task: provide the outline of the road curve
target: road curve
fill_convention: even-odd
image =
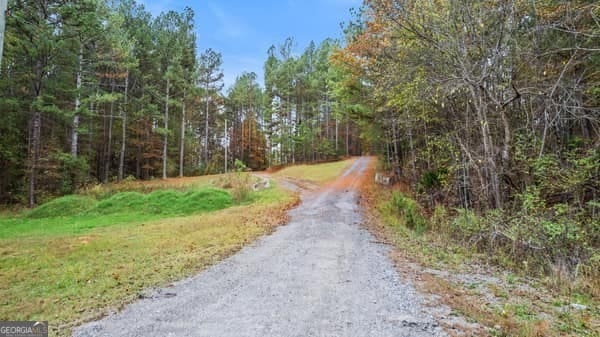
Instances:
[[[122,311],[95,322],[86,324],[74,330],[75,337],[190,336],[328,336],[406,336],[417,337],[446,335],[423,306],[421,297],[412,286],[401,281],[388,255],[389,248],[375,242],[374,237],[360,226],[361,218],[357,202],[356,180],[366,170],[370,159],[361,157],[339,179],[351,180],[350,186],[342,189],[334,187],[319,190],[305,196],[302,204],[291,212],[290,223],[242,250],[235,255],[193,277],[177,283],[171,288],[156,291],[154,295],[131,304]]]

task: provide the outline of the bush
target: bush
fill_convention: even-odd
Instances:
[[[63,195],[70,194],[85,184],[88,179],[89,166],[86,158],[75,156],[68,153],[61,153],[55,153],[52,159],[57,162],[58,168],[57,176],[58,180],[58,192]]]
[[[414,230],[419,233],[423,233],[427,228],[427,223],[421,213],[421,209],[416,201],[406,196],[399,192],[394,192],[392,195],[391,205],[393,210],[399,214],[401,219],[406,227],[410,229]]]
[[[229,185],[231,186],[233,199],[237,202],[243,202],[249,199],[251,193],[250,178],[248,174],[244,173],[247,169],[246,165],[240,160],[236,159],[234,165],[236,171],[228,174]]]
[[[242,202],[246,201],[250,198],[251,192],[250,179],[250,175],[240,172],[228,173],[228,185],[230,186],[233,198],[237,202]]]
[[[448,170],[442,167],[441,169],[430,171],[425,172],[422,176],[419,183],[427,190],[436,188],[440,188],[443,184],[443,183],[447,178]]]
[[[482,223],[480,218],[472,211],[468,209],[457,209],[457,215],[452,221],[451,225],[454,235],[462,239],[470,239],[477,235],[481,234],[482,230]]]
[[[444,206],[436,205],[430,220],[431,227],[434,231],[445,234],[449,232],[449,215],[447,210]]]

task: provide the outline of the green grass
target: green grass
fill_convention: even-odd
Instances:
[[[182,186],[162,185],[166,190],[152,187],[152,192],[147,194],[140,193],[144,188],[107,193],[100,201],[88,194],[63,197],[41,206],[34,210],[18,213],[5,213],[0,219],[0,320],[49,320],[51,328],[50,336],[68,336],[72,327],[84,321],[98,318],[110,308],[118,308],[128,302],[135,300],[144,289],[160,286],[194,273],[234,252],[284,221],[287,208],[296,202],[297,196],[275,186],[258,192],[252,192],[250,202],[235,205],[229,192],[204,186],[186,190],[180,180],[174,181]]]
[[[209,212],[227,208],[233,205],[232,198],[228,191],[212,188],[204,188],[186,191],[166,190],[157,190],[147,195],[137,192],[119,192],[105,199],[99,201],[91,197],[78,195],[72,195],[58,198],[21,215],[5,218],[0,217],[0,239],[15,237],[28,237],[34,235],[46,235],[81,234],[98,227],[110,226],[116,223],[121,225],[128,224],[133,225],[148,221],[167,217],[182,216]]]
[[[26,214],[27,218],[35,219],[60,216],[74,216],[85,212],[94,207],[97,201],[92,197],[76,195],[70,195],[68,196],[58,198],[37,207]]]
[[[343,171],[352,165],[355,161],[355,159],[348,159],[346,160],[322,164],[308,165],[298,165],[285,168],[274,174],[275,177],[284,178],[291,178],[309,181],[320,184],[331,181],[342,174]]]
[[[93,208],[88,211],[92,214],[97,213],[102,214],[131,213],[154,214],[163,216],[180,215],[187,215],[195,213],[212,211],[226,208],[232,205],[233,201],[231,196],[227,191],[216,189],[202,189],[184,192],[172,190],[158,190],[146,195],[136,192],[122,192],[101,201]]]

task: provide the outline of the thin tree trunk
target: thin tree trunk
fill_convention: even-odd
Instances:
[[[119,181],[123,180],[124,176],[124,161],[126,148],[127,130],[127,119],[128,97],[129,75],[129,70],[127,70],[126,75],[125,82],[124,105],[122,112],[122,131],[121,148],[119,162],[118,179]]]
[[[393,130],[392,137],[393,137],[392,142],[393,146],[394,162],[394,166],[393,170],[395,175],[399,177],[400,165],[401,165],[400,161],[399,152],[400,150],[398,144],[398,140],[399,136],[398,134],[397,123],[395,119],[392,119],[392,132]]]
[[[79,110],[81,103],[81,91],[82,83],[83,61],[83,44],[81,44],[78,57],[78,62],[79,66],[78,71],[76,75],[76,87],[77,91],[75,101],[75,110],[73,118],[71,146],[71,155],[77,158],[78,152],[78,131],[80,120]]]
[[[241,107],[240,115],[241,129],[242,127],[241,133],[241,137],[240,144],[241,154],[240,159],[243,160],[244,160],[245,152],[245,123],[243,119],[244,117],[244,112],[243,114],[244,108],[243,104]]]
[[[226,174],[228,171],[228,151],[229,141],[228,134],[227,119],[225,119],[225,160],[224,164],[225,172]]]
[[[185,132],[186,118],[185,120],[186,112],[186,107],[185,103],[186,93],[184,88],[182,103],[182,107],[181,130],[180,147],[179,170],[179,176],[182,177],[184,176],[184,162],[185,142]]]
[[[207,80],[205,89],[206,89],[206,98],[205,119],[205,133],[204,152],[204,156],[205,166],[208,167],[208,148],[209,126],[209,80],[210,82],[209,76],[207,76]]]
[[[34,207],[36,203],[35,193],[36,189],[37,171],[37,166],[39,158],[39,153],[41,133],[41,114],[39,111],[35,111],[33,117],[32,122],[32,126],[31,157],[29,184],[29,207]]]
[[[8,1],[6,0],[0,0],[0,66],[2,63],[3,47],[4,43],[5,27],[6,20],[5,22],[5,14],[7,11],[7,7]]]
[[[349,156],[349,124],[349,120],[347,120],[346,123],[346,139],[345,143],[346,149],[346,156]]]
[[[112,150],[112,138],[114,111],[114,101],[111,101],[110,106],[110,113],[108,123],[109,121],[108,128],[108,136],[106,151],[106,155],[104,161],[104,177],[103,182],[106,183],[108,182],[110,173],[110,169]],[[114,80],[112,81],[111,94],[114,94],[116,84],[115,84]]]
[[[410,114],[408,115],[409,119],[409,123],[410,123],[408,131],[409,135],[409,144],[411,152],[411,163],[413,180],[416,184],[417,176],[416,159],[416,155],[414,146],[413,133],[413,124],[411,119]]]
[[[337,114],[336,113],[335,124],[335,150],[336,156],[338,155],[339,145],[338,143],[339,139],[339,122]]]
[[[491,186],[491,192],[486,190],[489,200],[490,196],[494,199],[493,206],[500,208],[502,207],[502,198],[501,200],[498,172],[494,156],[493,147],[493,141],[489,127],[489,121],[487,117],[487,107],[483,101],[484,94],[482,93],[477,94],[473,88],[470,89],[477,114],[481,127],[482,138],[484,149],[486,173]]]
[[[326,138],[328,143],[330,140],[330,109],[329,94],[327,91],[326,96],[325,108],[326,116],[326,126],[325,124],[326,132]]]
[[[165,114],[164,123],[164,129],[163,152],[163,159],[162,178],[165,179],[167,178],[167,162],[168,140],[168,130],[169,108],[169,95],[170,85],[170,81],[167,77],[166,92]]]

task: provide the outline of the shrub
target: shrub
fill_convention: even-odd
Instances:
[[[452,229],[455,235],[463,239],[469,239],[476,235],[480,234],[482,230],[482,223],[480,218],[472,211],[468,209],[457,209],[457,216],[453,220],[451,224]]]
[[[416,201],[406,196],[399,192],[394,192],[392,195],[391,205],[393,210],[399,214],[402,220],[404,225],[408,228],[414,230],[419,233],[424,232],[427,228],[427,224],[424,218],[421,213],[421,209]]]
[[[425,172],[422,176],[419,183],[427,190],[441,187],[443,183],[447,178],[448,170],[442,167],[441,169],[430,171]]]
[[[431,227],[434,231],[442,233],[447,233],[449,230],[449,215],[447,210],[444,206],[436,205],[430,220]]]
[[[58,184],[58,192],[63,195],[70,194],[85,184],[88,180],[89,165],[85,157],[74,156],[68,153],[60,152],[53,155],[53,160],[56,161],[58,170],[56,177],[59,181],[55,182]]]
[[[250,178],[248,174],[244,173],[247,169],[246,165],[240,160],[236,159],[234,165],[236,171],[228,174],[229,185],[231,186],[233,199],[237,202],[243,202],[249,199],[251,193]]]

